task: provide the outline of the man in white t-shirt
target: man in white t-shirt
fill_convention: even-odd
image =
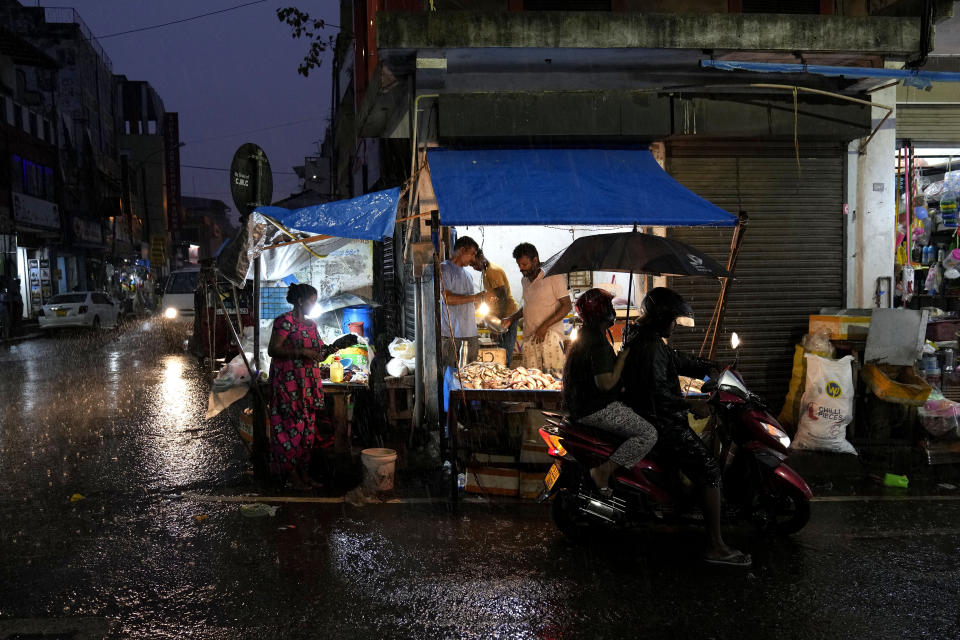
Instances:
[[[523,361],[525,367],[534,368],[557,375],[562,375],[565,359],[563,348],[564,331],[562,321],[572,308],[565,276],[546,276],[541,268],[537,250],[531,243],[522,243],[514,249],[513,256],[522,274],[523,303],[521,309],[504,321],[504,326],[508,327],[522,316],[524,322]]]

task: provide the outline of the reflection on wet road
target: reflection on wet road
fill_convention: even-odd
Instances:
[[[275,517],[244,518],[237,503],[192,499],[183,493],[230,494],[243,482],[242,450],[227,420],[203,421],[206,390],[200,373],[188,358],[154,349],[150,336],[134,328],[118,336],[45,339],[0,350],[0,625],[13,618],[104,618],[117,638],[653,638],[956,638],[960,622],[960,502],[833,502],[816,504],[811,525],[792,539],[764,539],[745,529],[731,532],[732,541],[752,552],[757,564],[751,572],[708,569],[698,562],[698,531],[666,528],[611,536],[596,546],[581,548],[568,544],[551,524],[544,506],[467,504],[454,513],[445,504],[395,504],[363,507],[283,503]],[[71,504],[74,491],[87,497]]]

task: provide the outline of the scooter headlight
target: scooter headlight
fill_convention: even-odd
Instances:
[[[767,433],[779,442],[785,449],[790,447],[791,441],[790,437],[783,431],[774,425],[767,423],[761,423]]]
[[[175,319],[178,313],[176,308],[168,307],[164,312],[164,316],[168,319]]]

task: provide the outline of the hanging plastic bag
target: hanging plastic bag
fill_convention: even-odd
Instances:
[[[857,455],[856,449],[846,440],[846,429],[853,417],[854,395],[852,368],[853,356],[846,356],[838,360],[832,360],[806,353],[807,370],[806,385],[802,400],[797,435],[792,445],[794,449],[818,450]]]

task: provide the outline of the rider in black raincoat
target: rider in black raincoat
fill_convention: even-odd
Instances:
[[[622,402],[652,423],[658,431],[658,441],[655,449],[676,464],[688,478],[703,489],[705,522],[710,538],[710,545],[704,555],[706,562],[718,564],[748,565],[752,562],[749,556],[727,546],[723,541],[720,528],[721,497],[720,493],[721,473],[718,462],[697,434],[690,428],[687,417],[688,407],[682,395],[678,375],[702,378],[718,369],[716,364],[673,349],[665,343],[677,324],[692,324],[693,311],[680,295],[669,289],[660,287],[651,290],[642,301],[642,316],[625,334],[624,345],[630,349],[623,375]]]

